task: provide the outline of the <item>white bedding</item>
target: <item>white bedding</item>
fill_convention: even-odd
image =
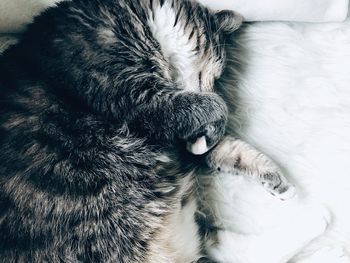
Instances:
[[[287,21],[310,22],[337,22],[342,21],[346,18],[349,0],[263,0],[265,1],[257,0],[198,0],[214,9],[231,9],[243,15],[246,21]]]
[[[348,10],[349,0],[263,0],[198,0],[214,9],[232,9],[240,13],[245,17],[246,21],[290,21],[313,22],[336,22],[343,21],[346,17]],[[53,5],[58,2],[64,0],[0,0],[0,33],[11,33],[23,31],[27,23],[31,22],[33,17],[48,7]]]
[[[302,262],[333,263],[350,261],[346,254],[350,252],[350,172],[349,168],[350,154],[350,19],[344,23],[314,24],[272,23],[258,23],[249,25],[239,42],[239,55],[244,66],[237,69],[239,103],[236,116],[237,128],[242,138],[255,145],[276,160],[299,189],[299,197],[294,200],[282,202],[270,196],[258,186],[254,186],[242,177],[235,178],[225,175],[219,176],[216,180],[216,190],[211,195],[218,205],[217,209],[221,214],[222,224],[227,230],[220,233],[221,246],[211,251],[224,262],[247,263],[267,263],[286,262],[299,251],[305,251]],[[312,258],[306,259],[306,254],[313,254],[316,250],[321,250]]]
[[[223,245],[211,251],[225,262],[244,263],[273,263],[286,262],[301,250],[305,252],[297,262],[333,263],[350,262],[349,258],[343,257],[344,249],[350,251],[350,171],[349,167],[350,155],[350,20],[343,23],[312,24],[274,23],[256,23],[248,26],[245,33],[239,41],[241,60],[245,62],[243,67],[236,70],[238,75],[239,105],[236,117],[237,129],[242,137],[267,153],[282,166],[289,177],[298,186],[299,192],[298,198],[285,202],[280,201],[267,194],[261,187],[253,184],[242,177],[219,176],[216,181],[216,190],[212,195],[222,216],[222,224],[227,230],[219,233]],[[5,46],[4,42],[13,41],[11,37],[0,38],[0,49]],[[312,254],[319,250],[312,259],[306,257]]]
[[[0,33],[12,33],[22,31],[28,23],[32,21],[33,17],[37,15],[46,8],[55,4],[58,0],[0,0]]]

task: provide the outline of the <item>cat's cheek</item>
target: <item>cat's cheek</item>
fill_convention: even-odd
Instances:
[[[187,145],[187,150],[190,152],[195,155],[202,155],[209,151],[209,149],[206,138],[207,137],[203,136],[199,138],[193,143],[188,142]]]

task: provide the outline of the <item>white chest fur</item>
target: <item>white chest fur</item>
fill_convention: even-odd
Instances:
[[[165,2],[161,7],[159,4],[155,6],[152,11],[150,11],[148,23],[149,26],[153,35],[160,45],[164,56],[169,61],[172,66],[172,74],[175,81],[181,85],[186,90],[194,91],[199,90],[197,86],[192,83],[196,83],[198,74],[196,67],[197,61],[194,43],[189,37],[190,32],[184,28],[183,21],[177,18],[177,11],[172,8],[170,0]]]

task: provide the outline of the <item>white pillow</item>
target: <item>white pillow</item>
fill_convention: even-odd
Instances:
[[[53,5],[58,2],[62,0],[0,0],[0,33],[16,33],[22,31],[28,23],[32,21],[33,17],[37,15],[48,7]]]

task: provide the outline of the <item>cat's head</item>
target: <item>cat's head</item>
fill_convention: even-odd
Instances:
[[[129,111],[148,101],[149,96],[145,96],[165,87],[172,88],[174,83],[180,88],[190,91],[215,91],[214,82],[221,75],[225,64],[226,55],[225,46],[230,44],[227,36],[239,27],[243,18],[234,12],[228,11],[215,12],[192,0],[122,0],[116,1],[74,0],[63,2],[41,14],[29,28],[26,35],[30,42],[27,46],[33,46],[33,54],[40,68],[54,87],[78,98],[93,107],[95,111],[114,116],[119,119],[125,119],[128,114],[135,116]]]
[[[170,72],[171,78],[179,84],[179,86],[186,90],[208,92],[215,90],[214,83],[221,75],[226,62],[226,51],[225,47],[230,44],[228,36],[237,29],[241,24],[244,17],[232,11],[224,11],[214,12],[195,2],[189,1],[179,1],[172,5],[170,1],[166,1],[161,5],[154,7],[149,17],[148,24],[154,37],[159,43],[162,50],[163,54],[170,63]]]

